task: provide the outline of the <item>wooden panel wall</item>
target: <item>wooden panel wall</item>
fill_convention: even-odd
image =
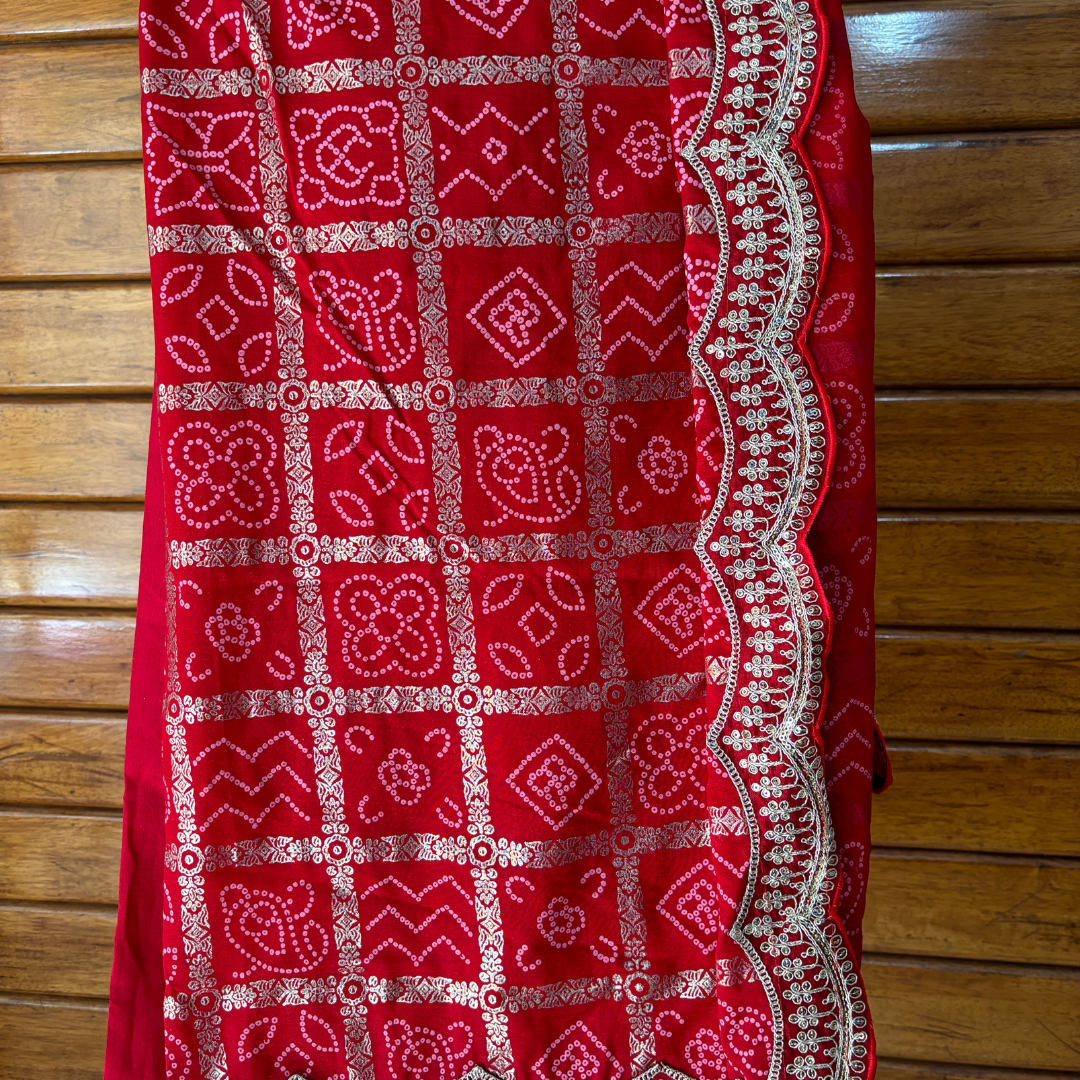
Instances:
[[[1080,835],[1075,822],[1080,767],[1080,231],[1080,0],[890,0],[847,8],[860,101],[874,128],[878,226],[879,716],[893,750],[896,786],[876,803],[865,965],[886,1080],[1043,1080],[1080,1070]],[[141,498],[152,368],[150,305],[141,202],[135,0],[5,0],[0,7],[0,1080],[97,1080],[101,1072],[119,846],[124,724],[137,578]]]
[[[1080,324],[1080,3],[1074,0],[893,0],[847,6],[859,98],[874,131],[878,271],[877,404],[880,527],[878,589],[878,714],[894,758],[895,786],[875,803],[864,965],[885,1080],[959,1076],[1028,1080],[1043,1071],[1080,1072],[1080,591],[1080,365],[1076,345]]]

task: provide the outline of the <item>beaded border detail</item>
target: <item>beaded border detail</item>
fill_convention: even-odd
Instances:
[[[704,1],[715,37],[716,59],[708,106],[681,154],[705,186],[717,225],[719,248],[715,287],[690,348],[691,361],[715,408],[726,451],[722,471],[695,548],[715,590],[731,637],[731,658],[709,660],[710,703],[717,711],[707,745],[739,790],[750,828],[751,850],[745,894],[729,932],[753,964],[770,1002],[774,1030],[769,1080],[847,1080],[866,1076],[873,1057],[864,988],[835,912],[837,857],[826,791],[819,727],[826,691],[824,668],[832,619],[807,546],[807,532],[825,493],[834,447],[828,402],[804,341],[829,255],[823,205],[801,143],[827,58],[827,27],[819,10],[805,0]]]

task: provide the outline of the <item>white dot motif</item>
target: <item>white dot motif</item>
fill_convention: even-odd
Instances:
[[[351,37],[367,43],[379,38],[381,24],[373,8],[360,0],[286,0],[285,9],[287,17],[286,26],[287,39],[290,47],[303,51],[320,38],[348,25]]]
[[[317,328],[340,358],[334,363],[322,363],[327,372],[337,371],[348,363],[360,363],[376,374],[388,374],[401,368],[417,354],[418,334],[413,321],[399,307],[404,291],[402,276],[395,270],[387,268],[374,274],[367,283],[338,277],[328,271],[312,273],[310,280],[315,299]]]
[[[485,522],[486,527],[495,527],[512,518],[549,526],[564,520],[580,505],[583,491],[581,479],[566,460],[570,446],[570,432],[564,425],[554,424],[540,431],[538,438],[504,432],[489,424],[475,430],[473,439],[477,457],[477,480],[501,512],[495,519]]]
[[[382,678],[394,672],[419,679],[431,675],[441,663],[442,649],[435,623],[439,607],[439,594],[427,579],[417,573],[405,572],[386,582],[374,573],[357,574],[347,579],[336,589],[333,605],[343,631],[342,656],[346,666],[364,678]]]
[[[683,718],[670,712],[653,713],[636,731],[632,745],[632,754],[636,772],[638,801],[647,810],[661,819],[683,811],[698,810],[705,805],[706,770],[702,757],[705,745],[706,717],[704,708],[699,707]]]
[[[329,937],[314,913],[315,891],[311,883],[301,880],[286,887],[282,895],[270,889],[251,889],[239,884],[226,885],[218,896],[224,917],[223,933],[229,942],[245,961],[232,975],[237,979],[246,979],[259,970],[279,975],[298,975],[312,970],[328,955]]]
[[[295,143],[299,174],[296,190],[299,203],[309,210],[319,210],[326,206],[347,207],[365,206],[387,210],[404,205],[406,191],[401,172],[403,162],[399,136],[402,121],[398,108],[393,101],[384,98],[365,105],[343,105],[321,112],[306,108],[299,109],[290,119],[290,132]]]
[[[174,499],[176,512],[184,523],[196,529],[207,530],[229,523],[246,528],[262,528],[276,517],[280,507],[280,495],[271,471],[278,455],[274,439],[267,430],[255,421],[241,421],[221,430],[208,422],[198,421],[181,425],[166,444],[166,461],[176,480]]]
[[[186,208],[213,211],[254,212],[260,209],[258,191],[257,119],[254,111],[235,109],[220,113],[207,110],[182,110],[148,101],[146,109],[145,173],[151,189],[153,210],[159,215]]]

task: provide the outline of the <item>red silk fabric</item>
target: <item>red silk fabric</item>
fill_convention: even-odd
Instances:
[[[140,608],[143,647],[136,656],[121,902],[106,1077],[454,1080],[467,1074],[553,1080],[869,1077],[873,1042],[857,965],[874,760],[872,636],[873,507],[870,363],[873,283],[868,138],[854,101],[839,5],[752,3],[480,0],[154,0],[141,13],[146,190],[157,342],[157,421]],[[147,746],[163,742],[161,786],[146,785]],[[167,558],[156,557],[154,498],[163,499]],[[145,918],[162,876],[163,920]]]

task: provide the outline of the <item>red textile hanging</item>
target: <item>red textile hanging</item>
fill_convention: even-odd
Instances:
[[[543,1080],[856,1078],[873,1073],[872,1037],[857,965],[876,731],[872,716],[872,238],[868,138],[854,103],[839,4],[612,0],[147,0],[141,13],[146,189],[157,344],[157,389],[129,753],[122,890],[106,1077],[455,1080],[469,1073]],[[163,746],[160,786],[147,778],[157,743]]]

